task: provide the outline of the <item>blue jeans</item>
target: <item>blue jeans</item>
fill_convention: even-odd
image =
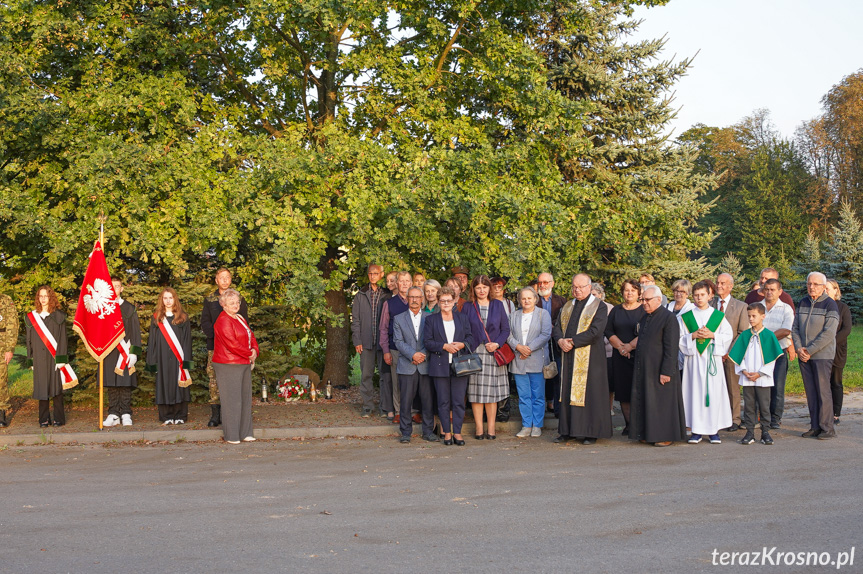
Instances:
[[[536,427],[541,428],[544,423],[544,417],[546,408],[545,401],[545,380],[542,372],[537,373],[519,374],[514,374],[518,393],[519,405],[519,409],[521,413],[523,427]]]

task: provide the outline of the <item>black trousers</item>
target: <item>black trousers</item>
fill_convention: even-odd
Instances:
[[[158,406],[159,418],[161,422],[165,422],[167,420],[183,420],[184,422],[188,422],[188,402],[181,402],[170,405],[159,404]]]
[[[422,436],[433,434],[434,426],[434,419],[431,387],[432,383],[428,376],[416,372],[410,375],[398,374],[401,400],[400,407],[400,429],[402,436],[412,436],[412,418],[411,411],[415,397],[419,397],[422,416]]]
[[[450,376],[446,377],[433,377],[437,397],[438,411],[443,431],[447,433],[461,434],[462,427],[465,413],[468,376]],[[450,424],[450,413],[452,413],[452,424]]]
[[[839,417],[841,414],[844,393],[842,380],[844,368],[844,364],[838,365],[834,363],[831,374],[830,383],[832,397],[833,413],[835,417]]]
[[[108,396],[109,405],[108,412],[109,415],[115,415],[119,417],[125,414],[131,415],[131,398],[133,387],[106,387],[106,391]]]
[[[60,393],[51,399],[38,401],[39,411],[39,422],[40,424],[44,423],[51,424],[52,420],[51,415],[51,410],[49,407],[49,400],[53,400],[53,422],[60,424],[65,424],[66,420],[65,418],[63,393]]]
[[[811,359],[807,362],[799,362],[810,415],[810,429],[820,429],[825,432],[833,431],[833,414],[832,395],[830,385],[830,377],[833,361],[832,359]]]
[[[771,387],[741,386],[743,396],[744,406],[744,410],[742,420],[745,430],[753,432],[758,418],[757,412],[759,409],[762,414],[762,430],[769,430],[769,425],[768,414],[770,410]]]

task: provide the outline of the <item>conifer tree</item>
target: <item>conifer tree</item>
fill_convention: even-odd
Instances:
[[[833,229],[825,245],[820,271],[829,277],[836,280],[842,293],[842,300],[851,308],[852,316],[858,319],[863,316],[863,267],[863,233],[861,233],[861,225],[850,202],[843,201],[839,210],[839,220]]]

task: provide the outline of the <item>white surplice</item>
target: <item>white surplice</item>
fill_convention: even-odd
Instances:
[[[750,340],[741,365],[735,365],[736,372],[739,376],[739,385],[744,386],[769,387],[774,387],[773,374],[776,362],[775,360],[765,366],[763,359],[763,355],[759,337],[754,333]],[[751,381],[742,374],[744,370],[753,373],[759,373],[759,378],[754,382]]]
[[[681,315],[679,319],[681,336],[678,347],[684,356],[682,383],[682,390],[686,419],[686,426],[691,428],[693,434],[714,435],[721,429],[732,425],[732,416],[722,361],[722,357],[729,351],[733,336],[733,330],[724,317],[714,335],[712,353],[716,372],[708,377],[709,354],[711,349],[706,349],[703,355],[698,353],[695,340],[687,330]],[[695,308],[692,312],[699,327],[705,326],[714,310],[710,308],[703,310]],[[709,390],[709,407],[704,404]]]

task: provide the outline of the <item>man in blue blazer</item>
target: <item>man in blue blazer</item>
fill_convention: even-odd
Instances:
[[[415,397],[419,393],[422,416],[422,438],[435,443],[438,439],[434,432],[434,418],[432,400],[431,382],[428,376],[428,355],[423,340],[426,314],[422,312],[423,292],[419,287],[411,287],[407,292],[408,310],[395,316],[393,322],[393,343],[398,351],[397,370],[401,399],[400,410],[400,428],[401,432],[400,443],[410,443],[412,428],[411,408]]]

